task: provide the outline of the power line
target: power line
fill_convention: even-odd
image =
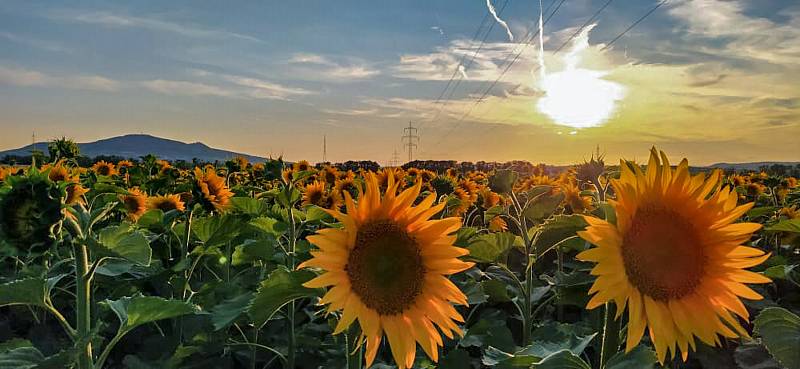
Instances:
[[[400,160],[399,155],[396,149],[394,149],[393,154],[391,160],[389,160],[389,166],[392,167],[397,167],[399,163]]]
[[[496,24],[495,22],[491,22],[489,27],[478,46],[473,53],[466,65],[463,63],[469,53],[463,54],[461,59],[455,68],[448,82],[434,103],[434,105],[439,104],[445,94],[448,90],[457,75],[458,79],[445,100],[439,108],[432,119],[421,122],[419,128],[429,121],[435,121],[439,116],[447,102],[453,95],[463,79],[463,74],[460,73],[460,68],[469,69],[472,65],[478,53],[481,51],[484,44]],[[484,24],[489,17],[489,13],[487,11],[478,29],[472,38],[473,42],[477,39]],[[505,0],[497,14],[502,14],[508,3],[508,0]]]
[[[662,0],[645,13],[628,27],[600,49],[600,51],[604,51],[606,49],[649,16],[669,0]],[[612,1],[609,1],[601,7],[586,23],[563,44],[556,50],[556,54],[559,51],[578,34],[591,22],[592,18],[594,18]],[[488,127],[475,136],[480,137],[492,127]],[[466,147],[477,138],[474,138],[461,147]],[[538,68],[532,72],[534,73],[539,70]],[[522,85],[519,84],[515,87],[517,88]]]
[[[409,120],[409,126],[404,129],[404,135],[401,139],[408,151],[408,162],[413,161],[413,149],[418,147],[419,137],[417,133],[418,129],[412,126],[412,122]]]
[[[530,35],[530,31],[526,35],[527,41],[521,44],[521,49],[515,55],[512,61],[506,64],[506,66],[500,75],[491,84],[467,111],[456,121],[455,125],[438,140],[434,146],[437,146],[461,125],[463,121],[488,94],[504,76],[512,66],[518,59],[527,46],[529,46],[539,33],[538,29],[535,34]],[[547,24],[550,20],[560,8],[566,0],[560,0],[558,5],[543,23],[543,26]],[[506,57],[506,62],[513,53],[513,52]],[[548,9],[557,1],[555,0],[548,7]],[[480,88],[475,91],[476,94],[480,89]]]

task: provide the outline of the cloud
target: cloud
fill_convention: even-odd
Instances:
[[[247,94],[254,98],[261,98],[283,100],[288,100],[291,96],[302,95],[308,95],[313,94],[313,92],[305,89],[285,86],[275,83],[255,78],[223,74],[220,76],[225,80],[240,86],[251,88],[251,89]]]
[[[194,38],[211,39],[235,39],[256,42],[263,42],[259,39],[252,36],[221,30],[209,29],[201,27],[176,23],[153,18],[140,17],[122,14],[116,14],[104,11],[87,11],[83,12],[71,11],[55,11],[48,15],[50,18],[72,22],[98,25],[116,28],[136,28],[145,29],[158,32],[166,32]]]
[[[668,13],[684,24],[690,41],[699,42],[703,47],[700,51],[721,53],[726,56],[745,60],[764,61],[775,64],[800,64],[800,10],[783,10],[777,14],[789,20],[781,23],[765,18],[747,15],[745,2],[737,0],[681,0],[672,3]],[[703,42],[712,40],[717,42]]]
[[[104,91],[116,91],[121,87],[121,83],[115,80],[100,76],[94,75],[78,75],[56,76],[37,71],[21,68],[15,68],[0,66],[0,83],[26,87],[56,87],[83,90]]]
[[[323,55],[307,53],[296,53],[291,56],[288,61],[289,65],[294,65],[298,75],[314,80],[318,80],[340,82],[345,82],[368,79],[382,73],[378,70],[370,67],[362,62],[357,62],[345,63],[337,62]]]
[[[151,91],[164,94],[172,95],[195,96],[210,96],[235,97],[238,95],[232,91],[216,86],[200,83],[185,81],[169,80],[158,79],[140,82],[141,86]]]
[[[3,38],[15,43],[28,46],[39,49],[52,52],[72,52],[72,50],[58,43],[17,34],[6,32],[0,32],[0,38]]]
[[[322,112],[329,114],[339,115],[358,116],[369,116],[378,114],[378,109],[323,109]]]

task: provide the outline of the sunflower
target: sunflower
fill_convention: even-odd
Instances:
[[[490,188],[487,187],[482,189],[479,193],[479,197],[481,202],[481,207],[487,210],[497,205],[501,204],[502,199],[501,199],[500,195],[492,191]]]
[[[33,168],[26,176],[15,176],[7,178],[10,188],[0,198],[0,238],[21,249],[33,249],[49,244],[54,238],[54,232],[59,224],[63,219],[62,200],[65,196],[64,190],[56,184],[49,180],[47,176]]]
[[[500,216],[494,216],[489,222],[488,229],[493,232],[500,232],[508,230],[508,226],[506,221]]]
[[[340,194],[344,197],[344,192],[348,192],[353,198],[357,198],[359,189],[354,178],[346,176],[345,177],[336,181],[334,187],[333,191]]]
[[[42,167],[42,171],[47,173],[50,180],[54,182],[61,182],[59,181],[68,182],[75,182],[78,180],[70,175],[69,168],[63,165],[64,164],[60,161],[54,165],[46,165]]]
[[[65,203],[66,205],[85,204],[85,200],[83,197],[83,195],[90,191],[79,184],[70,184],[66,189],[66,194]]]
[[[323,180],[327,183],[332,185],[336,182],[340,175],[339,171],[336,168],[329,165],[327,165],[323,167],[321,175]]]
[[[223,178],[219,177],[214,169],[207,169],[204,171],[196,167],[194,171],[198,193],[197,194],[201,204],[209,211],[223,211],[229,206],[230,198],[234,195],[227,187]]]
[[[577,214],[592,210],[592,200],[590,196],[582,196],[580,188],[574,183],[569,183],[559,187],[564,196],[564,203],[572,213]]]
[[[302,205],[313,205],[322,206],[325,202],[326,195],[325,190],[325,182],[319,181],[315,181],[303,187]]]
[[[112,176],[118,173],[113,163],[106,162],[101,160],[93,165],[91,168],[96,174],[104,176]]]
[[[136,187],[135,187],[128,190],[128,195],[119,195],[119,199],[125,209],[129,219],[136,221],[140,217],[148,210],[147,205],[147,196]]]
[[[461,223],[459,217],[431,221],[430,217],[442,211],[444,203],[432,206],[436,198],[435,194],[428,195],[418,206],[412,206],[421,189],[421,182],[397,195],[398,184],[391,178],[383,199],[375,175],[371,173],[366,176],[367,189],[356,205],[349,194],[345,192],[346,214],[335,211],[328,212],[343,224],[343,228],[322,229],[307,239],[320,249],[312,252],[313,257],[299,266],[321,268],[326,272],[304,285],[310,288],[332,287],[322,299],[320,304],[328,304],[328,312],[342,310],[342,316],[333,334],[343,333],[357,318],[362,332],[362,342],[366,341],[366,362],[368,368],[373,362],[385,332],[393,356],[400,369],[410,368],[414,363],[417,342],[434,362],[438,360],[438,348],[444,344],[436,326],[448,337],[462,333],[455,323],[464,321],[450,303],[466,305],[467,298],[446,276],[469,269],[473,264],[456,259],[467,254],[468,250],[452,246],[456,237],[450,234],[458,229]]]
[[[381,189],[387,188],[390,180],[399,185],[403,185],[401,180],[405,177],[404,171],[400,168],[385,168],[378,171],[376,175],[376,178]]]
[[[292,182],[294,178],[294,170],[290,168],[288,168],[281,171],[281,178],[284,182],[288,184]]]
[[[297,162],[292,165],[292,169],[296,172],[298,172],[307,171],[311,169],[311,166],[308,161],[304,160],[302,160]]]
[[[116,166],[118,170],[121,170],[130,168],[134,166],[133,162],[132,162],[128,160],[122,160],[118,162]]]
[[[170,195],[156,196],[148,198],[147,203],[147,209],[158,209],[167,212],[172,210],[176,210],[181,212],[185,210],[185,203],[181,200],[181,196],[178,194],[172,194]]]
[[[743,269],[763,263],[769,256],[757,248],[742,246],[761,225],[754,223],[732,223],[753,207],[752,203],[736,206],[737,195],[727,187],[720,189],[721,173],[716,171],[706,178],[704,174],[690,175],[686,158],[673,171],[663,151],[660,156],[653,147],[646,173],[634,165],[621,162],[621,178],[611,182],[617,196],[616,201],[610,201],[616,212],[616,225],[588,215],[584,217],[590,226],[577,234],[582,238],[598,246],[578,254],[578,259],[598,263],[591,272],[598,277],[589,291],[593,295],[586,308],[592,309],[612,300],[616,303],[618,319],[627,304],[629,317],[626,352],[632,350],[640,341],[646,326],[657,353],[658,360],[663,363],[668,351],[675,357],[677,344],[685,361],[690,348],[695,350],[695,337],[709,345],[719,344],[719,335],[730,338],[748,335],[732,313],[746,320],[749,314],[739,298],[762,299],[760,295],[743,283],[770,283],[769,278]]]

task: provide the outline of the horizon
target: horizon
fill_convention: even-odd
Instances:
[[[498,19],[489,15],[486,3],[449,1],[360,4],[352,1],[225,5],[184,3],[83,3],[79,8],[52,2],[7,1],[0,4],[0,84],[0,152],[29,145],[34,131],[38,142],[62,136],[84,143],[127,134],[144,134],[262,157],[283,155],[287,160],[321,161],[325,136],[328,161],[372,160],[384,165],[396,150],[404,161],[403,130],[411,121],[420,137],[414,160],[499,161],[521,160],[566,166],[588,158],[598,145],[610,163],[620,159],[640,159],[654,145],[677,163],[683,157],[696,164],[800,161],[795,137],[800,136],[800,6],[788,0],[754,1],[682,0],[668,2],[648,13],[659,2],[543,1],[544,32],[525,45],[526,35],[536,35],[540,11],[538,3],[492,0]]]

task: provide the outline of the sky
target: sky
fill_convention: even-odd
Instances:
[[[325,136],[328,161],[373,160],[386,164],[396,151],[401,162],[408,159],[401,137],[409,123],[418,128],[419,140],[413,158],[476,161],[524,160],[557,164],[576,163],[588,158],[598,145],[609,159],[644,159],[653,144],[676,160],[685,157],[698,166],[717,162],[800,161],[800,4],[793,0],[670,0],[609,46],[614,39],[657,4],[655,0],[543,0],[542,9],[536,0],[489,0],[498,18],[492,16],[485,0],[340,1],[74,1],[0,0],[0,151],[30,144],[32,132],[39,141],[65,136],[82,143],[129,133],[142,133],[256,155],[321,161]],[[547,21],[538,37],[540,10]]]

